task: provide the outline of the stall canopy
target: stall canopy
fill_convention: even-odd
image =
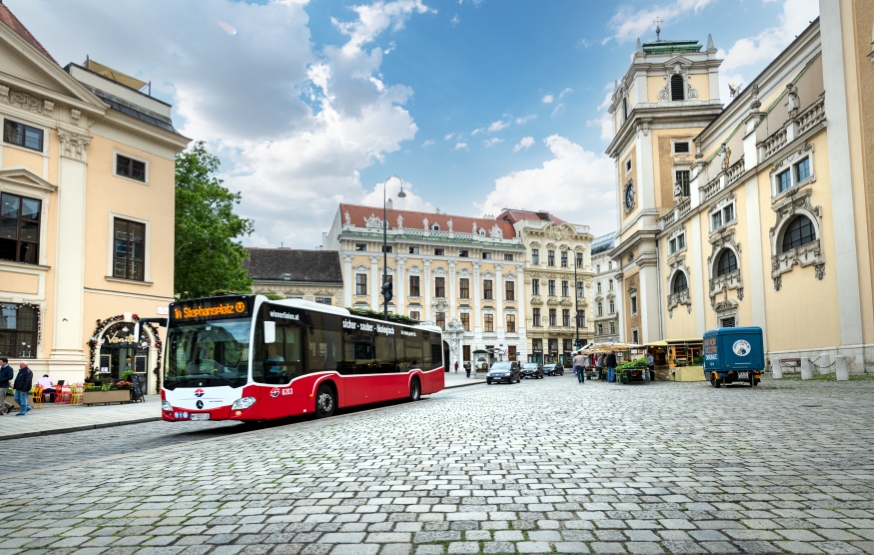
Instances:
[[[702,338],[687,338],[685,339],[674,339],[662,340],[648,343],[643,346],[647,347],[657,347],[680,346],[700,346],[702,343]]]
[[[643,348],[643,345],[620,342],[616,342],[612,343],[597,343],[591,344],[576,352],[583,354],[599,354],[608,353],[612,351],[621,351],[639,349]]]

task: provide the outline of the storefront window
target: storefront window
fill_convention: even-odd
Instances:
[[[0,355],[12,358],[36,358],[38,318],[36,308],[17,304],[3,303],[0,307]]]

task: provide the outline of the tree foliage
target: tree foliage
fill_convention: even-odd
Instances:
[[[175,274],[174,287],[176,299],[181,300],[209,296],[221,291],[250,292],[252,283],[242,265],[248,254],[238,239],[253,232],[252,221],[240,217],[234,213],[235,205],[239,204],[241,197],[239,193],[233,193],[223,186],[223,181],[215,177],[219,167],[219,159],[207,151],[203,142],[198,142],[191,149],[176,155],[175,215]]]

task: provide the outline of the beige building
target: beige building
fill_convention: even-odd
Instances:
[[[615,233],[609,233],[594,240],[591,247],[592,267],[594,274],[592,281],[592,290],[593,302],[591,312],[591,318],[593,322],[595,343],[616,342],[621,341],[619,322],[619,309],[621,298],[615,277],[617,264],[610,256],[610,251],[614,248]]]
[[[727,326],[761,326],[771,358],[809,356],[825,367],[837,356],[848,356],[853,372],[874,367],[874,309],[872,305],[872,237],[874,141],[874,69],[869,58],[874,12],[872,3],[821,1],[821,16],[793,41],[758,77],[724,107],[718,95],[718,58],[711,38],[705,47],[694,41],[657,41],[639,45],[627,74],[617,83],[611,108],[616,134],[607,152],[615,160],[621,203],[617,244],[610,255],[622,263],[615,276],[621,287],[620,323],[625,340],[643,342],[667,338],[701,337],[705,330]]]
[[[343,306],[343,279],[339,257],[337,251],[321,250],[304,250],[285,248],[248,248],[249,257],[243,264],[253,282],[253,291],[258,294],[277,295],[292,299],[300,299],[335,306]]]
[[[590,251],[593,238],[588,226],[568,223],[547,212],[537,212],[506,208],[497,218],[512,224],[525,249],[524,298],[525,305],[528,361],[570,364],[575,341],[579,339],[581,345],[592,343],[594,327],[587,315],[592,299],[592,269]]]
[[[116,378],[128,368],[139,373],[141,381],[153,393],[158,382],[155,371],[160,367],[160,332],[148,325],[140,338],[131,337],[135,317],[163,315],[173,298],[174,199],[174,156],[190,142],[175,131],[170,118],[170,106],[137,90],[140,82],[92,63],[85,67],[72,64],[62,68],[4,5],[0,4],[0,113],[3,119],[3,139],[0,151],[0,352],[14,361],[26,360],[37,375],[47,373],[54,379],[81,382],[91,371]]]

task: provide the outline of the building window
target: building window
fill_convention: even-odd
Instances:
[[[514,282],[510,281],[505,281],[505,301],[515,301],[515,289]]]
[[[585,310],[579,310],[576,314],[576,325],[579,327],[585,327],[586,325]]]
[[[435,277],[435,298],[441,298],[445,297],[445,277]]]
[[[567,327],[571,326],[570,325],[570,310],[568,309],[563,309],[562,312],[562,326]]]
[[[562,251],[561,254],[561,267],[568,267],[568,252],[566,251]]]
[[[444,256],[445,254],[445,250],[442,248],[435,248],[434,253],[435,256]]]
[[[685,99],[684,88],[684,80],[682,76],[683,75],[675,74],[670,78],[671,98],[672,101],[681,101]]]
[[[777,184],[778,192],[782,192],[787,190],[792,186],[791,175],[790,170],[787,169],[777,175]]]
[[[535,265],[539,265],[539,249],[532,249],[531,255],[532,257],[532,264]]]
[[[599,302],[598,304],[597,302],[597,310],[598,316],[603,316],[603,303]]]
[[[690,151],[690,146],[688,141],[684,141],[680,142],[674,142],[674,154],[688,154]]]
[[[408,248],[408,253],[411,254],[420,254],[420,247],[412,246]]]
[[[736,318],[734,317],[730,317],[726,318],[722,318],[720,321],[721,323],[721,327],[736,327]]]
[[[446,312],[437,312],[436,315],[436,324],[441,330],[445,330],[445,326],[446,322],[445,320],[446,316]]]
[[[7,119],[4,122],[4,134],[3,138],[4,142],[41,152],[43,151],[44,135],[44,130]]]
[[[712,230],[714,231],[734,221],[735,219],[734,204],[733,203],[724,207],[720,210],[718,210],[711,214],[712,224]]]
[[[431,230],[434,231],[438,231],[440,230],[440,226],[438,223],[434,223],[433,225],[432,223]]]
[[[686,276],[684,272],[678,271],[675,276],[673,280],[672,287],[672,293],[677,294],[684,292],[688,290],[688,284]]]
[[[0,197],[0,259],[30,264],[39,264],[39,257],[40,223],[41,215],[41,201],[7,193],[3,193]]]
[[[488,300],[493,300],[493,284],[492,280],[483,280],[483,299]]]
[[[515,322],[515,314],[506,314],[506,333],[516,333]]]
[[[532,312],[533,324],[534,327],[541,327],[541,309],[539,308],[533,308]]]
[[[616,333],[615,322],[610,322],[609,326],[610,332],[610,334],[614,334]]]
[[[556,287],[555,280],[548,280],[548,295],[551,296],[556,296]]]
[[[409,279],[409,295],[413,297],[420,297],[420,276],[410,276]]]
[[[513,254],[509,253],[505,253],[503,257],[504,259],[504,261],[514,261]]]
[[[677,186],[679,190],[681,196],[686,197],[690,197],[690,170],[679,170],[675,172]],[[684,143],[687,145],[687,152],[688,150],[688,143]]]
[[[632,330],[632,341],[634,344],[638,344],[639,343],[639,339],[638,330],[634,329],[636,330]]]
[[[542,354],[542,339],[536,338],[538,339],[532,339],[532,352],[535,354]]]
[[[484,320],[484,332],[494,332],[494,315],[490,313],[483,314]]]
[[[556,309],[549,309],[549,326],[557,326],[557,314]]]
[[[330,306],[334,303],[332,303],[332,298],[328,297],[315,297],[315,302],[321,304],[322,304]]]
[[[539,279],[532,279],[532,294],[534,295],[538,295],[540,294],[539,285]]]
[[[637,297],[635,296],[631,296],[630,298],[631,312],[632,315],[636,315],[638,311],[637,308]],[[610,313],[613,313],[612,309]]]
[[[686,234],[682,233],[669,241],[669,251],[671,255],[685,248],[685,235]]]
[[[805,180],[810,177],[811,173],[810,168],[810,159],[806,158],[795,165],[796,175],[796,182],[799,183]]]
[[[600,273],[601,272],[601,268],[600,264],[597,264],[596,267],[596,273]]]
[[[612,279],[608,280],[608,289],[609,291],[613,291],[614,289],[614,283]]]
[[[127,279],[144,281],[145,241],[145,224],[116,218],[114,222],[114,246],[113,277]]]
[[[563,279],[562,284],[562,296],[564,297],[568,297],[569,295],[569,282]]]
[[[598,335],[603,335],[603,325],[599,323],[598,325],[597,323],[597,331]]]
[[[596,283],[596,289],[597,293],[602,293],[602,281],[601,283],[600,281]]]
[[[583,266],[583,254],[581,253],[576,253],[575,259],[576,267],[578,268],[582,268]]]
[[[10,358],[36,358],[38,323],[38,315],[36,307],[7,303],[1,303],[0,308],[0,355]]]
[[[356,274],[355,278],[356,288],[356,295],[360,295],[362,296],[367,295],[367,274]]]
[[[576,289],[577,297],[582,298],[584,298],[584,282],[576,282]]]
[[[470,331],[470,315],[471,314],[464,312],[460,314],[462,326],[465,331]]]
[[[632,162],[630,158],[626,161],[625,165],[625,169],[626,173],[630,172],[632,168]]]
[[[719,258],[717,266],[717,277],[731,273],[738,269],[737,260],[733,251],[729,249],[725,249]]]
[[[563,342],[563,352],[568,353],[573,350],[572,344],[572,340],[570,339],[563,339],[562,344]]]
[[[392,253],[393,251],[393,246],[391,245],[383,245],[382,248],[382,252],[385,253]]]
[[[781,252],[785,252],[812,242],[816,240],[816,234],[812,223],[808,217],[799,215],[787,227],[783,237]]]
[[[355,251],[362,252],[367,250],[367,245],[363,243],[356,243],[354,249]]]
[[[612,261],[609,261],[608,264],[608,270],[612,270]]]
[[[460,278],[460,298],[466,299],[470,299],[469,286],[469,278]]]
[[[410,311],[410,318],[414,320],[419,321],[421,320],[420,313],[419,311]]]
[[[492,259],[492,253],[490,252],[483,252],[482,254],[482,258],[485,259]]]
[[[555,266],[555,253],[553,250],[549,250],[548,253],[548,263],[547,261],[548,266]]]
[[[125,177],[139,181],[144,182],[146,181],[146,166],[145,162],[140,161],[118,154],[116,156],[116,175]]]
[[[611,314],[611,315],[615,313],[615,301],[611,300],[610,300],[608,304],[609,314]]]
[[[469,251],[467,250],[459,250],[459,257],[469,257]]]

